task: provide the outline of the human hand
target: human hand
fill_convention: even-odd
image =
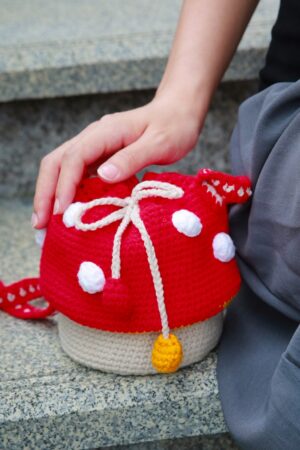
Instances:
[[[42,228],[46,227],[51,214],[63,213],[73,200],[78,184],[85,173],[97,173],[104,181],[112,183],[122,181],[150,164],[170,164],[180,159],[194,147],[201,129],[206,110],[202,115],[192,105],[196,102],[185,102],[180,96],[164,94],[157,95],[148,105],[128,111],[106,115],[91,124],[76,136],[51,152],[43,158],[40,167],[34,200],[34,212],[32,218],[32,225],[36,228]]]
[[[123,180],[149,164],[168,164],[182,158],[195,144],[200,131],[212,96],[228,64],[254,10],[258,0],[230,0],[230,8],[226,2],[199,0],[184,0],[169,59],[155,98],[145,106],[130,111],[108,115],[93,123],[76,136],[47,155],[42,161],[37,182],[32,223],[35,228],[42,228],[47,225],[54,203],[54,213],[62,213],[73,200],[78,185],[85,171],[95,169],[100,166],[98,173],[101,178],[112,183]]]

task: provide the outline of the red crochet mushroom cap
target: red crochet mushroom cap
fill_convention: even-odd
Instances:
[[[240,278],[234,255],[234,246],[228,234],[228,203],[245,202],[251,194],[249,180],[245,177],[236,177],[204,169],[196,176],[187,176],[174,173],[157,174],[147,173],[142,181],[147,182],[135,205],[132,200],[134,189],[140,185],[136,177],[114,185],[104,183],[98,178],[85,179],[79,187],[74,202],[63,215],[54,215],[50,222],[43,247],[40,269],[40,290],[52,307],[79,324],[106,331],[133,333],[138,332],[160,331],[162,327],[154,281],[160,274],[167,317],[170,329],[189,325],[205,320],[219,313],[236,294],[240,285]],[[147,241],[145,233],[150,237],[158,266],[155,278],[149,267],[149,255],[146,250]],[[151,182],[155,187],[159,181],[178,193],[172,197],[149,195],[157,188],[151,188]],[[128,215],[128,221],[119,240],[120,250],[118,258],[116,238],[122,219],[122,210],[125,214],[132,207],[133,216]],[[78,210],[94,200],[94,204],[89,204],[82,216],[82,223],[92,225],[93,229],[82,230],[78,226]],[[97,204],[96,199],[120,199],[118,204]],[[110,223],[97,229],[97,223],[108,216],[112,218]],[[138,220],[137,211],[145,231],[143,235],[133,220]],[[119,276],[113,276],[113,270],[119,272]],[[116,248],[113,262],[113,248]]]

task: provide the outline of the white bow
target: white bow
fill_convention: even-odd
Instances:
[[[77,213],[75,219],[75,225],[76,229],[84,231],[93,231],[104,227],[121,219],[121,222],[114,237],[112,256],[111,273],[112,278],[120,279],[121,263],[120,253],[122,236],[127,227],[131,222],[139,231],[144,244],[155,290],[162,327],[162,333],[166,339],[169,335],[169,330],[168,319],[165,306],[163,285],[155,250],[152,241],[140,216],[139,201],[146,198],[155,197],[170,199],[174,199],[181,198],[184,194],[183,189],[171,183],[156,181],[144,181],[135,186],[130,197],[123,198],[113,197],[106,197],[93,200],[82,204]],[[120,207],[120,209],[109,214],[105,217],[92,223],[83,223],[82,218],[86,211],[100,205],[111,205]]]

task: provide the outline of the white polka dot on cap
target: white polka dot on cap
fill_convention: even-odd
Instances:
[[[187,210],[183,209],[177,211],[173,213],[172,218],[172,222],[177,231],[189,237],[194,237],[198,236],[201,232],[203,226],[199,217],[194,213]]]
[[[47,230],[47,228],[42,228],[44,229],[39,229],[35,231],[35,242],[36,242],[38,246],[42,248],[44,244],[45,239]]]
[[[83,204],[82,202],[76,202],[69,205],[69,206],[65,211],[62,219],[64,224],[67,228],[74,227],[75,225],[75,220],[80,212]]]
[[[235,254],[235,247],[231,238],[228,234],[224,232],[220,232],[214,237],[212,246],[213,248],[213,253],[215,258],[222,262],[228,262],[234,258]]]
[[[86,261],[81,263],[77,276],[79,284],[84,291],[90,294],[94,294],[103,290],[105,283],[105,276],[102,269],[97,265],[92,262]]]

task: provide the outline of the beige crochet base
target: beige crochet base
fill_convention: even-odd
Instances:
[[[140,333],[116,333],[99,330],[80,325],[59,313],[58,318],[58,329],[62,347],[69,356],[76,361],[84,365],[107,372],[111,372],[119,374],[132,374],[141,375],[158,373],[151,365],[151,355],[154,342],[159,333],[154,332]],[[216,345],[220,337],[222,331],[223,313],[219,314],[205,321],[194,324],[186,327],[178,328],[172,331],[180,340],[182,345],[184,357],[180,367],[183,367],[203,359]]]

